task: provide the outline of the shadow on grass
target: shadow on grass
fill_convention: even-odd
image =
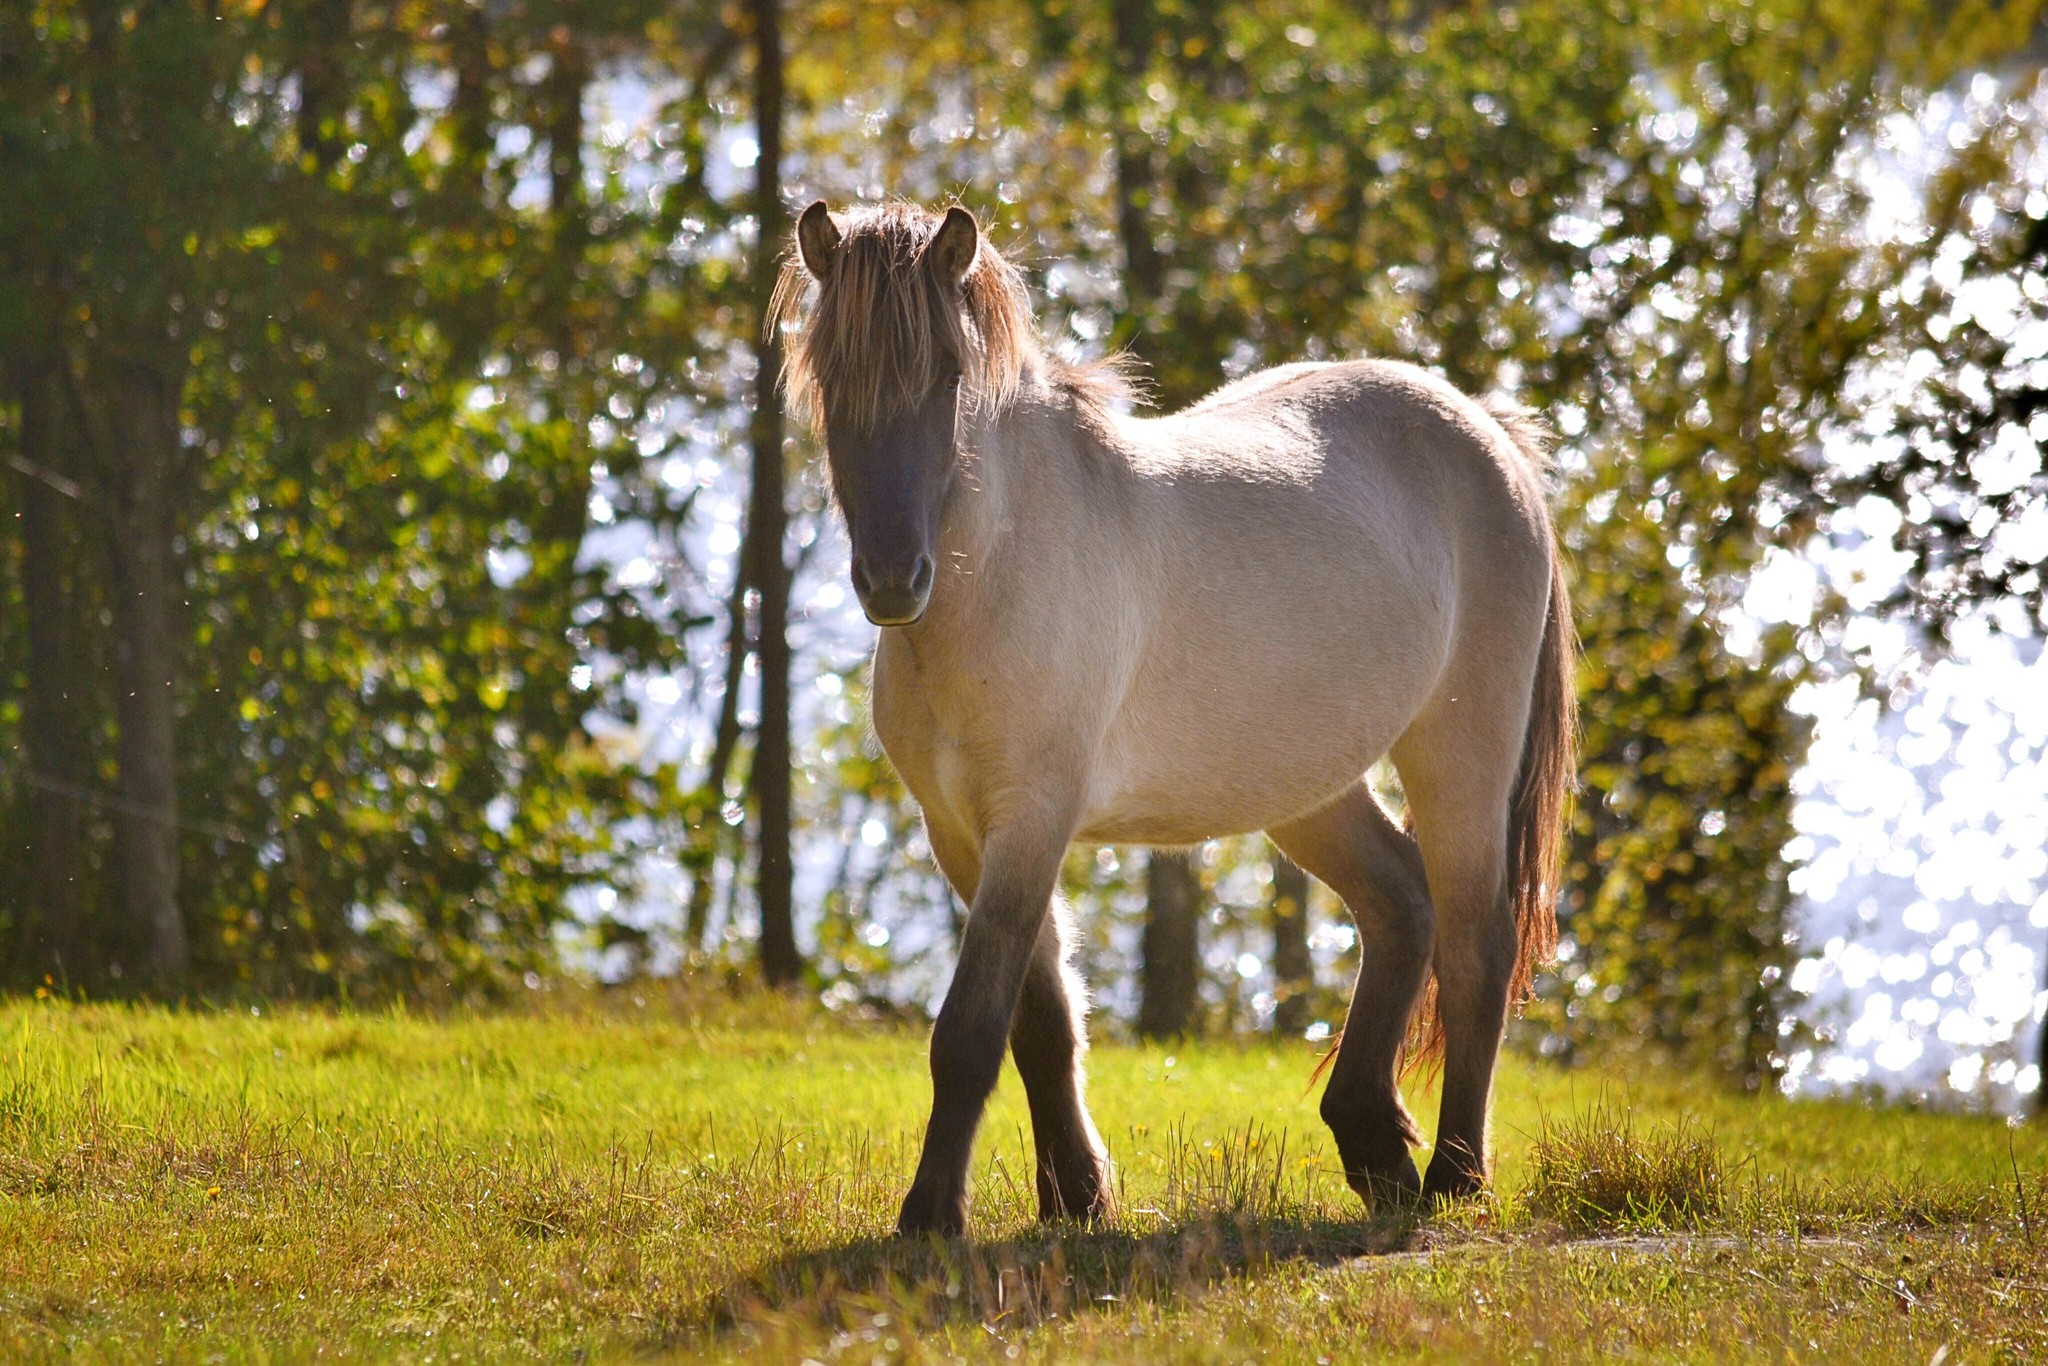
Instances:
[[[999,1332],[1028,1328],[1048,1320],[1171,1301],[1221,1284],[1264,1276],[1291,1265],[1332,1266],[1353,1258],[1411,1250],[1428,1237],[1421,1213],[1404,1212],[1350,1221],[1222,1214],[1156,1226],[1092,1229],[1076,1224],[1047,1225],[997,1241],[871,1237],[779,1258],[743,1274],[706,1300],[678,1329],[677,1339],[741,1330],[771,1339],[863,1330],[894,1324],[917,1331],[974,1322]]]

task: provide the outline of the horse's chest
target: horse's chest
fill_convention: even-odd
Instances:
[[[872,717],[877,738],[919,805],[969,817],[974,809],[972,785],[976,734],[985,730],[986,700],[979,711],[973,698],[964,697],[957,669],[942,677],[921,666],[914,649],[886,636],[876,655],[873,672]]]

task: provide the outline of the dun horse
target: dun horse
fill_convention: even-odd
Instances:
[[[1360,977],[1321,1106],[1351,1185],[1366,1199],[1471,1192],[1486,1180],[1489,1091],[1507,1011],[1554,942],[1555,862],[1573,768],[1573,636],[1533,423],[1511,408],[1483,406],[1420,369],[1381,361],[1288,365],[1252,375],[1169,417],[1127,416],[1114,367],[1072,365],[1040,349],[1020,276],[958,206],[941,216],[898,203],[835,216],[816,202],[802,214],[777,316],[794,331],[784,382],[795,407],[823,431],[834,493],[851,535],[853,588],[880,636],[873,667],[873,727],[922,809],[939,866],[971,910],[929,1049],[934,1105],[899,1230],[961,1232],[974,1132],[1009,1046],[1028,1093],[1041,1217],[1102,1217],[1113,1209],[1107,1157],[1083,1098],[1084,1009],[1056,879],[1070,841],[1170,846],[1259,829],[1344,899],[1360,929]],[[1396,1087],[1413,1026],[1443,1048],[1440,1128],[1424,1177],[1409,1156],[1420,1137]],[[1406,792],[1413,836],[1388,817],[1364,777],[1389,755]],[[1417,1023],[1433,975],[1435,1020]]]

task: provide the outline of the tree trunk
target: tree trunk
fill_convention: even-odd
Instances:
[[[1137,121],[1137,106],[1143,94],[1153,34],[1152,0],[1114,0],[1113,12],[1116,82],[1123,95],[1114,113],[1114,147],[1119,236],[1123,255],[1124,316],[1115,339],[1149,367],[1157,369],[1148,326],[1162,289],[1164,268],[1147,226],[1148,209],[1156,189],[1152,146]]]
[[[1272,962],[1275,978],[1275,1006],[1272,1026],[1276,1036],[1299,1039],[1309,1024],[1314,979],[1308,939],[1308,876],[1300,867],[1276,851],[1274,858],[1272,892],[1273,938]]]
[[[83,513],[65,385],[56,362],[40,357],[19,367],[20,459],[18,468],[23,557],[22,586],[27,629],[27,679],[21,729],[27,759],[20,825],[28,852],[12,955],[14,974],[22,981],[70,984],[99,976],[85,919],[86,830],[89,812],[81,796],[91,788],[88,692],[82,662],[85,592],[79,530]]]
[[[745,660],[751,648],[747,638],[747,556],[742,554],[727,605],[728,632],[723,694],[714,733],[714,743],[702,787],[711,803],[700,830],[691,834],[702,839],[702,865],[691,884],[686,913],[684,938],[690,953],[700,953],[706,948],[717,856],[725,841],[724,805],[731,764],[740,735],[738,708]]]
[[[1163,285],[1163,264],[1147,227],[1148,209],[1157,190],[1154,149],[1138,123],[1138,108],[1150,63],[1155,21],[1152,0],[1114,0],[1112,13],[1115,72],[1120,93],[1113,115],[1118,225],[1123,258],[1124,309],[1114,339],[1156,375],[1159,369],[1150,328]],[[1147,870],[1147,905],[1140,973],[1140,1033],[1152,1038],[1184,1034],[1192,1022],[1200,976],[1195,922],[1200,900],[1200,885],[1185,855],[1156,850],[1150,855]]]
[[[748,538],[752,555],[749,576],[758,594],[757,647],[761,678],[761,703],[752,778],[759,813],[757,891],[761,917],[761,964],[766,981],[775,986],[793,985],[803,969],[794,937],[791,838],[790,653],[786,634],[789,578],[784,558],[785,502],[784,428],[779,387],[783,347],[770,322],[778,259],[789,228],[780,179],[783,108],[782,34],[779,0],[754,0],[755,88],[758,151],[754,207],[757,227],[753,266],[756,314],[757,362]]]
[[[114,608],[118,789],[115,829],[123,915],[111,943],[109,972],[168,993],[182,985],[190,962],[187,937],[178,902],[179,872],[175,688],[182,589],[174,547],[174,484],[178,461],[178,382],[162,369],[132,361],[116,361],[106,372],[102,412],[108,434],[105,487],[110,506],[110,593]]]
[[[2037,1082],[2033,1103],[2034,1113],[2039,1118],[2048,1120],[2048,1013],[2044,1013],[2040,1031],[2036,1060],[2037,1066]]]
[[[584,123],[583,101],[589,77],[589,62],[573,31],[563,25],[550,41],[550,68],[547,80],[550,204],[558,233],[557,264],[572,281],[589,228],[584,208],[582,165]]]
[[[296,129],[301,154],[311,156],[322,173],[330,172],[342,154],[346,140],[341,123],[347,76],[346,58],[349,45],[353,0],[304,0],[286,10],[286,23],[295,25],[294,42],[298,54],[299,94]]]
[[[1157,849],[1149,856],[1147,871],[1148,908],[1142,943],[1142,992],[1138,1029],[1144,1037],[1160,1039],[1186,1035],[1194,1025],[1199,979],[1198,919],[1202,901],[1200,881],[1187,854]]]

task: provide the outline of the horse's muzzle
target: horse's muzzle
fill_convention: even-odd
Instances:
[[[909,565],[875,566],[864,557],[855,557],[851,569],[853,586],[866,615],[873,624],[884,627],[910,625],[921,618],[928,604],[935,575],[932,556],[921,554]]]

